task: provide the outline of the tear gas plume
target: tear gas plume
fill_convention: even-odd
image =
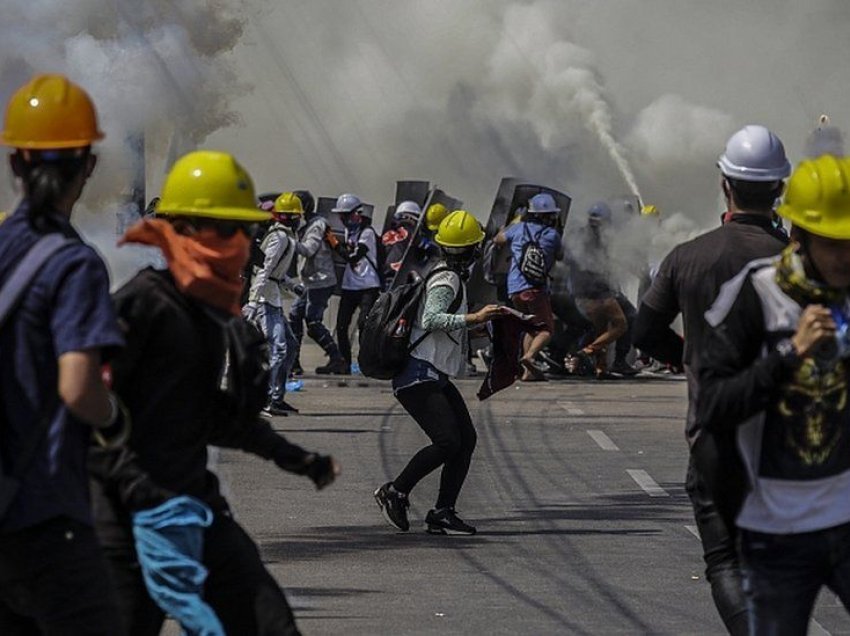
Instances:
[[[100,105],[108,138],[102,152],[109,166],[101,165],[86,199],[99,201],[117,191],[125,138],[144,122],[150,163],[165,161],[172,129],[184,134],[170,146],[176,153],[198,143],[231,151],[247,165],[260,191],[305,188],[325,197],[353,190],[380,209],[391,201],[396,179],[427,179],[464,201],[466,207],[484,221],[501,177],[516,176],[564,190],[574,197],[568,233],[592,201],[631,192],[662,209],[662,225],[626,227],[617,238],[622,255],[639,251],[648,243],[661,253],[693,231],[715,227],[722,208],[716,162],[730,133],[748,123],[764,123],[782,138],[793,162],[806,150],[806,138],[820,113],[846,110],[850,67],[840,64],[849,50],[850,5],[842,0],[773,0],[700,2],[551,0],[428,0],[372,0],[269,3],[264,0],[242,0],[238,18],[223,3],[85,0],[69,3],[11,0],[0,34],[0,98],[35,69],[67,71],[91,90]],[[153,194],[161,181],[161,171],[149,171],[148,187]]]
[[[194,0],[79,0],[67,3],[44,0],[11,0],[4,4],[4,17],[0,31],[0,99],[4,104],[15,89],[36,73],[63,72],[89,92],[96,104],[105,140],[95,147],[100,161],[81,202],[90,210],[75,217],[86,235],[107,255],[116,283],[138,268],[141,252],[130,249],[115,250],[117,213],[124,204],[138,164],[145,165],[144,146],[148,147],[147,162],[155,175],[154,184],[161,180],[166,145],[173,139],[186,150],[200,143],[213,131],[237,121],[237,115],[229,106],[231,96],[242,89],[233,68],[221,62],[220,53],[231,49],[243,31],[241,21],[220,1],[198,3]],[[0,207],[12,207],[18,195],[8,179],[0,187]]]

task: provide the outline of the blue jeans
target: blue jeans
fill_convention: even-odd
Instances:
[[[336,344],[329,330],[323,323],[324,315],[335,288],[331,287],[319,289],[308,289],[305,294],[299,297],[292,306],[289,316],[291,326],[299,345],[303,339],[305,321],[307,326],[307,333],[331,358],[339,356]]]
[[[265,303],[260,303],[252,316],[245,315],[250,320],[259,326],[269,343],[269,402],[276,402],[284,399],[285,392],[285,386],[298,352],[298,342],[281,308]]]
[[[840,598],[846,609],[850,610],[850,522],[842,525],[819,531],[787,535],[770,534],[741,530],[741,550],[744,574],[744,586],[750,609],[750,633],[756,636],[805,636],[815,601],[821,587],[826,586]]]

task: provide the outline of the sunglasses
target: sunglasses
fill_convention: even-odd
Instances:
[[[219,220],[196,217],[183,217],[179,220],[182,225],[190,227],[197,231],[204,229],[212,229],[222,238],[231,238],[241,231],[251,240],[255,237],[259,229],[259,223],[233,221],[231,220]]]

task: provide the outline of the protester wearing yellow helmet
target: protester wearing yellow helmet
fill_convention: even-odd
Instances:
[[[256,208],[252,179],[234,157],[224,152],[196,151],[177,160],[166,179],[154,219],[142,220],[127,231],[122,242],[159,246],[169,267],[164,271],[144,269],[114,295],[114,303],[126,332],[127,347],[112,363],[114,389],[124,399],[135,421],[130,446],[159,485],[211,509],[211,524],[203,532],[203,567],[210,573],[204,585],[204,599],[220,622],[219,633],[297,633],[292,612],[277,582],[263,566],[255,544],[231,515],[214,474],[207,470],[207,445],[239,448],[275,462],[282,469],[311,477],[319,489],[332,482],[339,468],[332,458],[311,453],[289,443],[258,415],[267,398],[268,380],[262,335],[240,317],[241,275],[247,260],[253,225],[269,218],[271,214]],[[102,540],[112,561],[113,579],[126,607],[133,608],[130,632],[158,633],[165,615],[145,592],[138,566],[134,564],[132,530],[123,507],[110,490],[98,487],[95,494]],[[147,567],[143,552],[137,552],[141,566]]]
[[[11,148],[10,165],[24,195],[19,206],[0,226],[0,283],[3,297],[19,297],[0,333],[0,393],[5,419],[0,430],[1,463],[0,505],[0,633],[123,633],[116,597],[92,525],[87,476],[84,467],[93,429],[101,443],[118,442],[128,431],[129,421],[101,379],[100,368],[123,340],[109,296],[109,275],[97,252],[84,243],[69,221],[74,207],[96,163],[90,145],[102,138],[93,101],[82,88],[61,75],[38,75],[16,91],[8,102],[0,142]],[[13,273],[24,281],[16,289]]]
[[[438,203],[433,203],[427,208],[425,216],[425,224],[428,231],[434,233],[437,231],[442,221],[448,216],[449,212],[445,205]]]
[[[298,238],[295,233],[302,219],[304,213],[300,199],[290,191],[277,196],[272,209],[273,222],[266,231],[259,244],[263,260],[255,270],[249,282],[248,302],[243,308],[243,315],[261,329],[269,342],[269,384],[268,401],[265,410],[268,414],[284,416],[299,411],[285,400],[286,384],[298,353],[299,343],[284,313],[284,300],[305,293],[304,287],[295,278],[290,278],[288,273],[297,253]]]
[[[835,557],[834,547],[850,544],[850,436],[850,333],[850,158],[826,155],[802,162],[790,178],[785,199],[777,212],[792,223],[792,243],[776,260],[753,262],[725,287],[706,317],[710,328],[700,358],[698,420],[714,431],[737,430],[737,444],[750,484],[737,518],[745,577],[748,583],[751,633],[805,634],[818,590],[826,585],[842,599],[850,598],[850,560]]]
[[[418,452],[398,476],[375,491],[375,498],[385,518],[393,526],[405,532],[410,527],[407,515],[408,495],[420,480],[442,465],[440,487],[435,507],[428,512],[425,519],[429,533],[437,534],[474,534],[476,529],[458,517],[455,506],[468,471],[477,436],[467,407],[462,396],[449,379],[460,374],[465,366],[464,340],[468,326],[485,323],[501,314],[502,310],[498,305],[489,305],[474,313],[468,313],[466,285],[469,269],[479,252],[484,233],[478,221],[466,211],[458,210],[446,216],[439,225],[435,238],[443,253],[443,258],[428,275],[422,300],[410,334],[412,348],[407,366],[393,381],[394,395],[431,440],[431,444]]]

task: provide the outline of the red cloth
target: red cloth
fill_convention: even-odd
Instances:
[[[546,327],[545,323],[531,316],[510,310],[506,314],[491,322],[490,326],[493,349],[493,358],[484,380],[477,394],[478,399],[483,401],[499,391],[512,385],[522,374],[523,369],[519,361],[523,351],[522,346],[523,337],[525,333],[535,333]]]

